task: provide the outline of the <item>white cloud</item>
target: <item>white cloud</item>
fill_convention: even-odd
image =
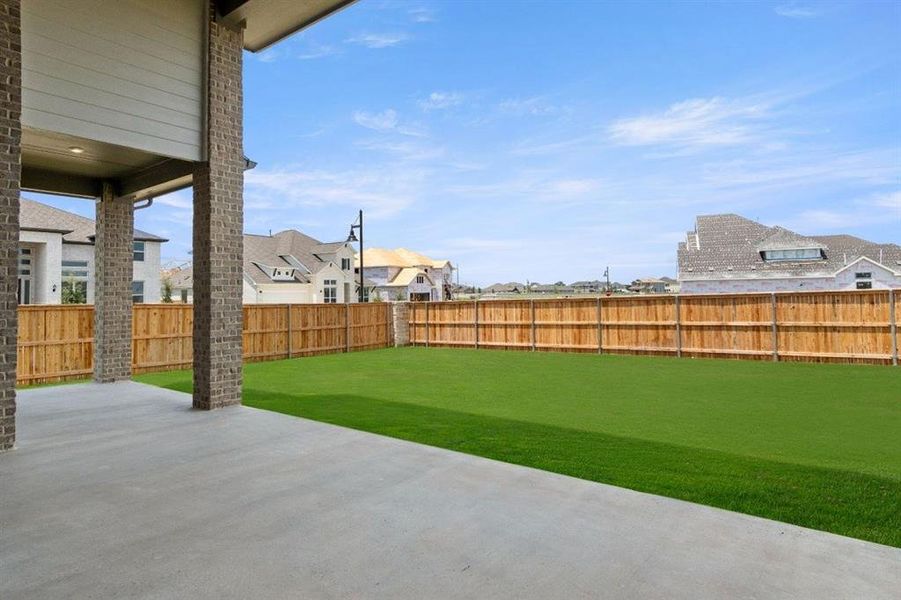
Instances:
[[[383,133],[395,133],[406,136],[415,137],[426,137],[426,130],[420,123],[412,122],[401,122],[399,115],[394,109],[389,108],[381,112],[373,113],[365,111],[356,111],[353,115],[353,120],[359,125],[366,128]]]
[[[901,211],[901,190],[897,191],[877,194],[871,198],[871,204],[876,207],[885,208],[897,211]]]
[[[539,96],[524,98],[513,98],[502,101],[498,106],[501,112],[519,116],[543,116],[552,115],[558,113],[560,108],[550,103],[544,98]]]
[[[391,165],[381,168],[336,171],[308,170],[303,168],[255,169],[245,174],[245,193],[247,206],[272,223],[281,222],[287,215],[296,218],[295,209],[302,207],[334,207],[363,208],[371,218],[384,218],[394,216],[415,203],[420,195],[423,184],[427,179],[425,171],[404,165]]]
[[[314,42],[309,42],[304,50],[296,54],[296,58],[303,60],[310,60],[338,54],[341,51],[335,46],[327,44],[322,44]]]
[[[445,109],[460,105],[464,99],[463,94],[456,92],[436,92],[431,93],[427,98],[420,100],[418,104],[422,110],[427,111]]]
[[[353,116],[354,121],[360,126],[378,131],[387,131],[394,130],[398,124],[398,115],[395,110],[390,108],[378,113],[371,113],[363,111],[356,111]]]
[[[410,36],[405,33],[364,33],[347,39],[346,42],[376,49],[391,47],[399,45],[409,40]]]
[[[434,13],[431,9],[424,7],[417,7],[409,10],[408,13],[412,21],[418,23],[428,23],[435,22],[436,20]]]
[[[673,104],[663,112],[615,120],[608,129],[611,140],[624,145],[673,145],[683,147],[702,147],[743,144],[759,138],[758,123],[769,114],[767,104],[713,97],[706,99],[692,99]]]
[[[790,3],[776,6],[773,11],[778,15],[789,18],[802,19],[806,19],[818,17],[822,14],[821,11],[810,5],[805,5],[794,3]]]

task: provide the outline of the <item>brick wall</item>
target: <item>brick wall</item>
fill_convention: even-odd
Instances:
[[[243,200],[242,85],[242,57],[243,33],[223,26],[215,21],[211,7],[208,61],[208,161],[196,164],[193,177],[194,195],[193,249],[194,353],[194,407],[201,409],[211,409],[241,402],[242,365]]]
[[[111,184],[104,184],[103,195],[96,205],[96,236],[94,249],[95,257],[94,366],[94,380],[101,383],[127,379],[131,376],[132,332],[133,226],[133,203],[129,200],[116,199]]]
[[[20,0],[0,0],[0,451],[10,449],[15,443],[15,402],[17,322],[17,281],[19,206],[21,167],[21,62]]]
[[[392,326],[394,345],[396,347],[406,346],[410,344],[409,318],[410,310],[410,304],[407,302],[394,302],[392,305]]]

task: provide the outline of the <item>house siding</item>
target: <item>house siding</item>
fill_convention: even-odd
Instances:
[[[757,293],[774,292],[855,290],[857,283],[856,272],[871,272],[872,289],[901,289],[901,277],[882,267],[866,260],[859,260],[833,277],[796,277],[745,279],[681,280],[680,294],[736,293]]]
[[[114,4],[102,0],[30,0],[22,6],[22,72],[23,126],[62,133],[187,160],[202,160],[202,77],[204,1],[196,0],[120,0]]]

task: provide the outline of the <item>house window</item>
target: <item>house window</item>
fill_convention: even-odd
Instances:
[[[818,248],[811,248],[809,249],[768,250],[763,252],[763,256],[764,260],[772,261],[789,260],[817,260],[823,258],[822,250]]]
[[[871,279],[872,277],[872,273],[870,272],[856,272],[855,274],[855,278],[859,280],[862,279]]]
[[[133,303],[144,303],[144,281],[132,281],[132,297]]]
[[[424,276],[420,275],[416,277],[415,281],[417,284],[421,284],[425,283],[425,279]]]
[[[135,241],[133,247],[133,260],[137,262],[143,262],[145,259],[145,242],[141,241]]]
[[[63,304],[85,304],[87,300],[88,261],[67,260],[63,260],[61,264],[61,300]]]
[[[345,271],[349,271],[351,268],[351,259],[347,258],[342,258],[341,261],[341,269]]]
[[[337,280],[332,279],[328,279],[324,281],[324,294],[323,298],[325,303],[337,303]]]
[[[857,281],[856,284],[856,289],[860,290],[871,289],[872,289],[872,281],[869,281],[863,280],[861,281]]]

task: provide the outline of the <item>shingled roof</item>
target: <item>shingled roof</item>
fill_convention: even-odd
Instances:
[[[29,199],[23,198],[20,201],[20,230],[61,233],[65,243],[82,244],[93,244],[95,235],[95,223],[92,219]],[[134,240],[141,241],[166,242],[167,239],[134,228]]]
[[[769,227],[735,214],[697,216],[696,229],[688,233],[686,241],[678,243],[679,278],[687,280],[750,277],[830,276],[861,257],[866,257],[895,271],[901,270],[901,246],[894,244],[879,244],[848,235],[805,236],[781,227]],[[764,261],[761,254],[764,250],[820,249],[821,259]]]
[[[337,242],[325,243],[295,230],[285,230],[270,236],[249,234],[244,234],[244,272],[254,283],[261,284],[274,282],[266,272],[258,266],[295,268],[295,282],[306,283],[310,281],[309,275],[317,273],[331,262],[335,262],[335,253],[341,248],[345,246],[347,242]]]

